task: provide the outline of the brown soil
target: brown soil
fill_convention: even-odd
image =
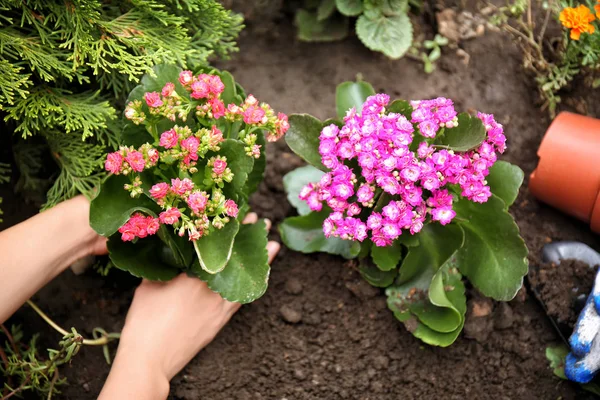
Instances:
[[[475,307],[480,299],[470,292],[470,311],[465,332],[450,348],[429,347],[411,336],[386,308],[383,293],[366,285],[344,259],[321,254],[305,255],[283,249],[273,265],[269,289],[261,300],[242,308],[220,335],[171,382],[172,399],[415,399],[443,398],[454,399],[574,399],[577,386],[554,377],[544,357],[545,347],[559,340],[541,308],[524,290],[509,304]],[[528,176],[537,164],[536,151],[549,120],[538,108],[536,91],[521,68],[520,54],[511,37],[493,33],[464,44],[464,50],[470,54],[470,65],[464,66],[453,51],[446,50],[437,72],[426,76],[421,65],[406,59],[391,61],[364,48],[355,38],[332,44],[296,43],[290,21],[286,18],[266,35],[256,36],[248,28],[241,39],[241,52],[233,61],[221,65],[230,70],[248,91],[284,112],[308,112],[322,119],[334,115],[335,84],[355,77],[358,72],[377,89],[408,100],[442,95],[455,99],[459,109],[477,109],[495,114],[506,127],[510,147],[503,158],[519,165]],[[109,330],[120,330],[137,280],[115,270],[106,279],[90,272],[79,278],[68,271],[37,295],[38,303],[61,324],[77,328],[88,336],[96,325]],[[554,240],[578,240],[600,249],[600,240],[591,234],[587,226],[533,199],[525,185],[511,210],[530,250],[530,261],[537,264],[542,244]],[[283,192],[282,175],[302,164],[281,142],[270,148],[268,176],[251,203],[256,211],[276,224],[293,212]],[[95,399],[109,371],[99,348],[84,348],[71,367],[62,368],[70,383],[61,398],[69,399]],[[60,340],[30,309],[22,308],[9,322],[22,324],[27,332],[41,332],[46,347]],[[600,116],[599,93],[590,92],[581,98],[572,95],[578,102],[587,101],[590,115]],[[6,198],[6,211],[20,207],[21,200]],[[292,314],[299,322],[291,324],[283,320],[281,313]],[[472,315],[474,308],[485,312]]]
[[[591,291],[596,273],[597,267],[592,268],[588,265],[582,262],[575,260],[564,260],[560,264],[548,263],[542,265],[538,268],[530,268],[529,277],[533,290],[536,290],[540,299],[544,304],[547,310],[548,314],[558,322],[567,324],[571,328],[575,325],[582,303],[582,297],[586,297]]]

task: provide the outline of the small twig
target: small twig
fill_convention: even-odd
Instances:
[[[531,4],[531,0],[528,0],[527,13],[528,25],[530,29],[531,34],[533,35],[533,24],[532,19]]]
[[[6,327],[2,324],[0,324],[0,328],[4,333],[6,335],[9,342],[15,354],[19,354],[19,352],[13,337],[12,336]]]
[[[54,389],[54,388],[59,377],[59,374],[58,369],[55,369],[54,375],[52,380],[50,384],[49,391],[48,395],[47,400],[51,400]]]
[[[18,393],[23,390],[23,389],[29,382],[31,378],[31,375],[28,375],[27,377],[21,384],[17,389],[15,389],[10,393],[6,396],[5,395],[4,400],[7,400]]]
[[[542,27],[540,33],[538,37],[538,45],[542,47],[543,40],[544,34],[545,36],[545,31],[547,28],[551,14],[551,8],[549,7],[546,12],[546,13]]]
[[[27,304],[34,309],[39,316],[43,319],[53,328],[64,336],[69,335],[69,333],[57,324],[49,317],[36,305],[31,300],[27,300]],[[108,334],[110,335],[105,335],[97,339],[83,339],[81,344],[92,346],[102,346],[108,344],[112,340],[118,338],[119,334]]]

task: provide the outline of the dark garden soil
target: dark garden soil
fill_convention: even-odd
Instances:
[[[283,248],[273,265],[269,290],[259,301],[243,307],[213,343],[200,353],[171,384],[171,399],[434,399],[576,399],[577,386],[554,377],[544,356],[545,348],[559,340],[540,307],[524,289],[511,303],[498,304],[481,298],[469,289],[469,312],[464,332],[450,348],[428,347],[414,337],[388,312],[382,292],[367,285],[356,273],[352,262],[328,255],[304,255]],[[521,68],[520,53],[511,37],[494,32],[461,45],[471,58],[466,67],[452,50],[446,51],[436,73],[425,75],[420,64],[406,59],[391,61],[365,49],[356,38],[330,44],[297,43],[289,18],[281,20],[260,36],[252,33],[262,22],[258,20],[242,34],[240,55],[221,66],[230,70],[248,91],[285,113],[306,112],[323,119],[334,115],[334,95],[336,83],[354,79],[358,72],[377,89],[396,97],[411,99],[445,96],[455,99],[459,110],[477,109],[494,114],[505,125],[510,147],[503,158],[519,165],[528,176],[537,165],[536,150],[550,119],[538,107],[535,89]],[[96,325],[115,332],[121,328],[137,281],[126,274],[115,270],[105,279],[90,271],[78,278],[68,271],[36,296],[39,305],[64,326],[74,326],[88,336]],[[578,240],[600,249],[600,238],[591,234],[587,226],[533,199],[525,185],[511,210],[530,250],[530,262],[537,264],[541,246],[552,240]],[[267,179],[251,202],[255,211],[277,224],[294,212],[283,193],[282,176],[302,163],[282,142],[270,147]],[[109,371],[99,348],[84,348],[70,367],[62,368],[69,381],[62,399],[95,399]],[[60,338],[29,309],[23,308],[8,323],[21,323],[27,333],[40,331],[44,347],[54,345]],[[600,96],[576,91],[565,96],[566,103],[587,108],[590,115],[600,116]],[[5,195],[6,226],[28,216],[21,199]],[[563,300],[561,290],[570,291],[569,274],[545,274],[548,288],[551,295]],[[274,231],[271,239],[280,239]]]

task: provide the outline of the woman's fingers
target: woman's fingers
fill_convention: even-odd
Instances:
[[[258,217],[256,213],[252,212],[249,212],[245,217],[242,223],[245,224],[253,224],[257,222],[258,221]]]
[[[279,243],[274,241],[269,241],[267,245],[268,257],[268,262],[270,265],[278,253],[281,247]],[[258,217],[256,213],[250,211],[245,217],[242,224],[253,224],[258,221]],[[264,220],[266,225],[267,231],[271,231],[272,223],[270,220],[265,218]]]
[[[267,245],[268,257],[268,262],[270,265],[278,253],[280,249],[280,244],[277,242],[273,241],[269,241]]]

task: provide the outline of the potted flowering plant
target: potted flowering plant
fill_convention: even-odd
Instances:
[[[526,246],[508,209],[516,198],[524,174],[518,167],[496,159],[506,148],[502,126],[489,114],[457,114],[451,100],[443,98],[409,102],[401,100],[391,101],[386,94],[375,94],[370,84],[363,82],[347,82],[338,86],[336,96],[338,118],[323,122],[307,114],[289,116],[290,129],[285,138],[291,149],[310,164],[292,171],[283,178],[290,202],[297,208],[299,216],[287,218],[280,226],[282,240],[291,249],[307,253],[324,252],[359,259],[358,267],[362,276],[372,285],[385,288],[389,307],[410,332],[428,344],[448,347],[456,339],[464,324],[466,305],[464,278],[484,294],[498,300],[511,300],[518,291],[528,270]]]
[[[245,93],[228,72],[206,69],[195,73],[164,65],[155,68],[153,76],[147,75],[129,95],[120,149],[107,155],[105,165],[109,174],[91,205],[90,218],[91,226],[100,234],[109,238],[108,247],[112,264],[137,276],[153,280],[169,280],[184,271],[206,281],[209,287],[227,300],[248,303],[260,297],[266,290],[269,273],[266,248],[267,233],[264,221],[251,225],[241,225],[240,221],[248,209],[248,199],[262,180],[266,162],[264,140],[275,141],[288,130],[287,115],[275,113],[268,105]]]

